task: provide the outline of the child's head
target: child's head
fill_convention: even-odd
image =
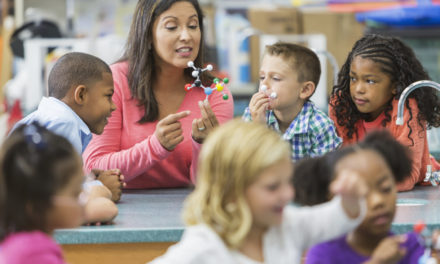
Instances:
[[[293,166],[290,160],[290,152],[288,143],[284,142],[279,135],[262,124],[255,122],[246,123],[239,120],[234,120],[216,129],[203,144],[199,160],[198,180],[195,191],[188,198],[185,205],[184,217],[187,224],[192,225],[204,223],[208,225],[220,235],[227,245],[234,248],[239,246],[247,235],[252,227],[266,228],[280,223],[283,208],[293,196],[293,192],[290,182]]]
[[[364,220],[357,230],[374,235],[381,235],[386,234],[389,230],[394,216],[397,192],[396,183],[400,182],[410,175],[411,169],[411,160],[408,149],[395,140],[387,131],[378,131],[371,133],[361,142],[356,145],[346,147],[318,158],[300,161],[295,167],[294,181],[296,194],[302,192],[303,196],[295,197],[295,201],[302,204],[312,205],[327,201],[331,196],[328,190],[330,182],[344,170],[349,170],[357,173],[364,178],[369,188],[366,198],[367,202],[367,214]],[[316,176],[318,178],[317,182],[313,181]]]
[[[332,173],[329,172],[330,169],[325,156],[311,158],[310,156],[296,162],[294,167],[295,173],[294,177],[291,179],[295,190],[295,194],[294,201],[302,205],[309,205],[309,206],[327,202],[331,197],[328,189],[332,180]]]
[[[14,131],[3,144],[0,155],[0,239],[13,232],[37,230],[50,233],[56,228],[72,228],[82,223],[82,207],[78,199],[80,193],[82,189],[83,176],[81,159],[73,147],[66,139],[51,132],[35,123],[21,126]]]
[[[112,100],[112,96],[114,91],[112,73],[108,65],[100,59],[92,55],[78,52],[71,52],[58,59],[51,71],[48,78],[48,83],[49,95],[63,101],[73,109],[87,125],[92,132],[97,134],[101,134],[107,122],[107,119],[116,108]]]
[[[289,107],[293,104],[302,104],[312,96],[318,84],[321,72],[320,62],[316,54],[311,50],[303,46],[296,44],[281,42],[275,44],[266,46],[266,50],[260,68],[260,85],[266,85],[269,91],[275,91],[278,96],[274,101],[272,108],[276,109]]]
[[[387,114],[383,125],[392,120],[389,112],[392,108],[392,99],[398,99],[405,88],[413,82],[421,80],[429,80],[429,77],[416,57],[412,49],[396,38],[377,35],[367,35],[356,42],[342,67],[338,77],[338,84],[334,86],[332,94],[334,100],[333,105],[338,124],[348,129],[347,136],[351,138],[355,130],[355,124],[359,119],[374,120],[383,112]],[[413,118],[428,121],[429,125],[440,126],[440,114],[439,99],[433,89],[417,89],[408,96],[417,100],[419,113],[411,112]],[[407,101],[406,106],[411,110]]]

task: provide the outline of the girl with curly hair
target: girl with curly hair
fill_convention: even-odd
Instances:
[[[404,126],[396,126],[398,100],[403,90],[409,85],[416,81],[430,79],[415,55],[412,49],[396,38],[377,35],[367,35],[356,42],[346,61],[342,67],[338,77],[338,82],[333,88],[330,105],[329,115],[334,120],[338,133],[343,139],[344,145],[351,144],[363,139],[368,132],[379,129],[387,129],[402,144],[411,149],[413,165],[410,177],[398,185],[398,191],[404,191],[412,189],[414,185],[423,181],[426,171],[427,165],[440,166],[429,154],[426,131],[428,128],[440,126],[440,101],[434,89],[417,89],[411,93],[405,103],[404,120]]]

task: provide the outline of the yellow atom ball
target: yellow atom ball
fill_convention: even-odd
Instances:
[[[218,91],[222,91],[224,89],[223,85],[219,84],[218,85],[217,83],[216,88]]]

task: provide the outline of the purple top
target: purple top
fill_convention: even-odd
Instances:
[[[51,237],[44,233],[39,231],[33,231],[31,232],[21,232],[12,234],[6,237],[0,244],[0,264],[66,264],[63,258],[61,249]]]
[[[326,242],[317,245],[311,248],[307,254],[305,264],[331,264],[348,263],[353,264],[362,263],[370,259],[368,257],[361,255],[353,250],[346,242],[346,235],[342,236],[342,237]],[[406,256],[397,264],[409,264],[418,263],[418,259],[424,254],[424,247],[419,242],[416,234],[412,232],[407,234],[407,239],[401,246],[406,249]]]

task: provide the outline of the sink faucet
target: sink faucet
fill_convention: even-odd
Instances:
[[[421,80],[423,81],[417,81],[411,84],[406,88],[405,88],[400,97],[398,104],[398,110],[396,122],[397,125],[403,125],[403,119],[404,103],[408,95],[414,90],[421,87],[429,87],[434,88],[440,91],[440,84],[433,81],[425,80]],[[435,186],[439,185],[440,181],[440,171],[434,172],[433,173],[431,165],[427,165],[427,170],[425,175],[424,182],[431,182],[432,185]]]
[[[417,81],[411,84],[406,88],[403,91],[400,97],[398,104],[398,109],[396,123],[398,125],[403,125],[403,119],[404,103],[408,95],[414,90],[421,87],[429,87],[434,88],[440,91],[440,84],[433,81],[425,80],[421,80],[423,81]]]

